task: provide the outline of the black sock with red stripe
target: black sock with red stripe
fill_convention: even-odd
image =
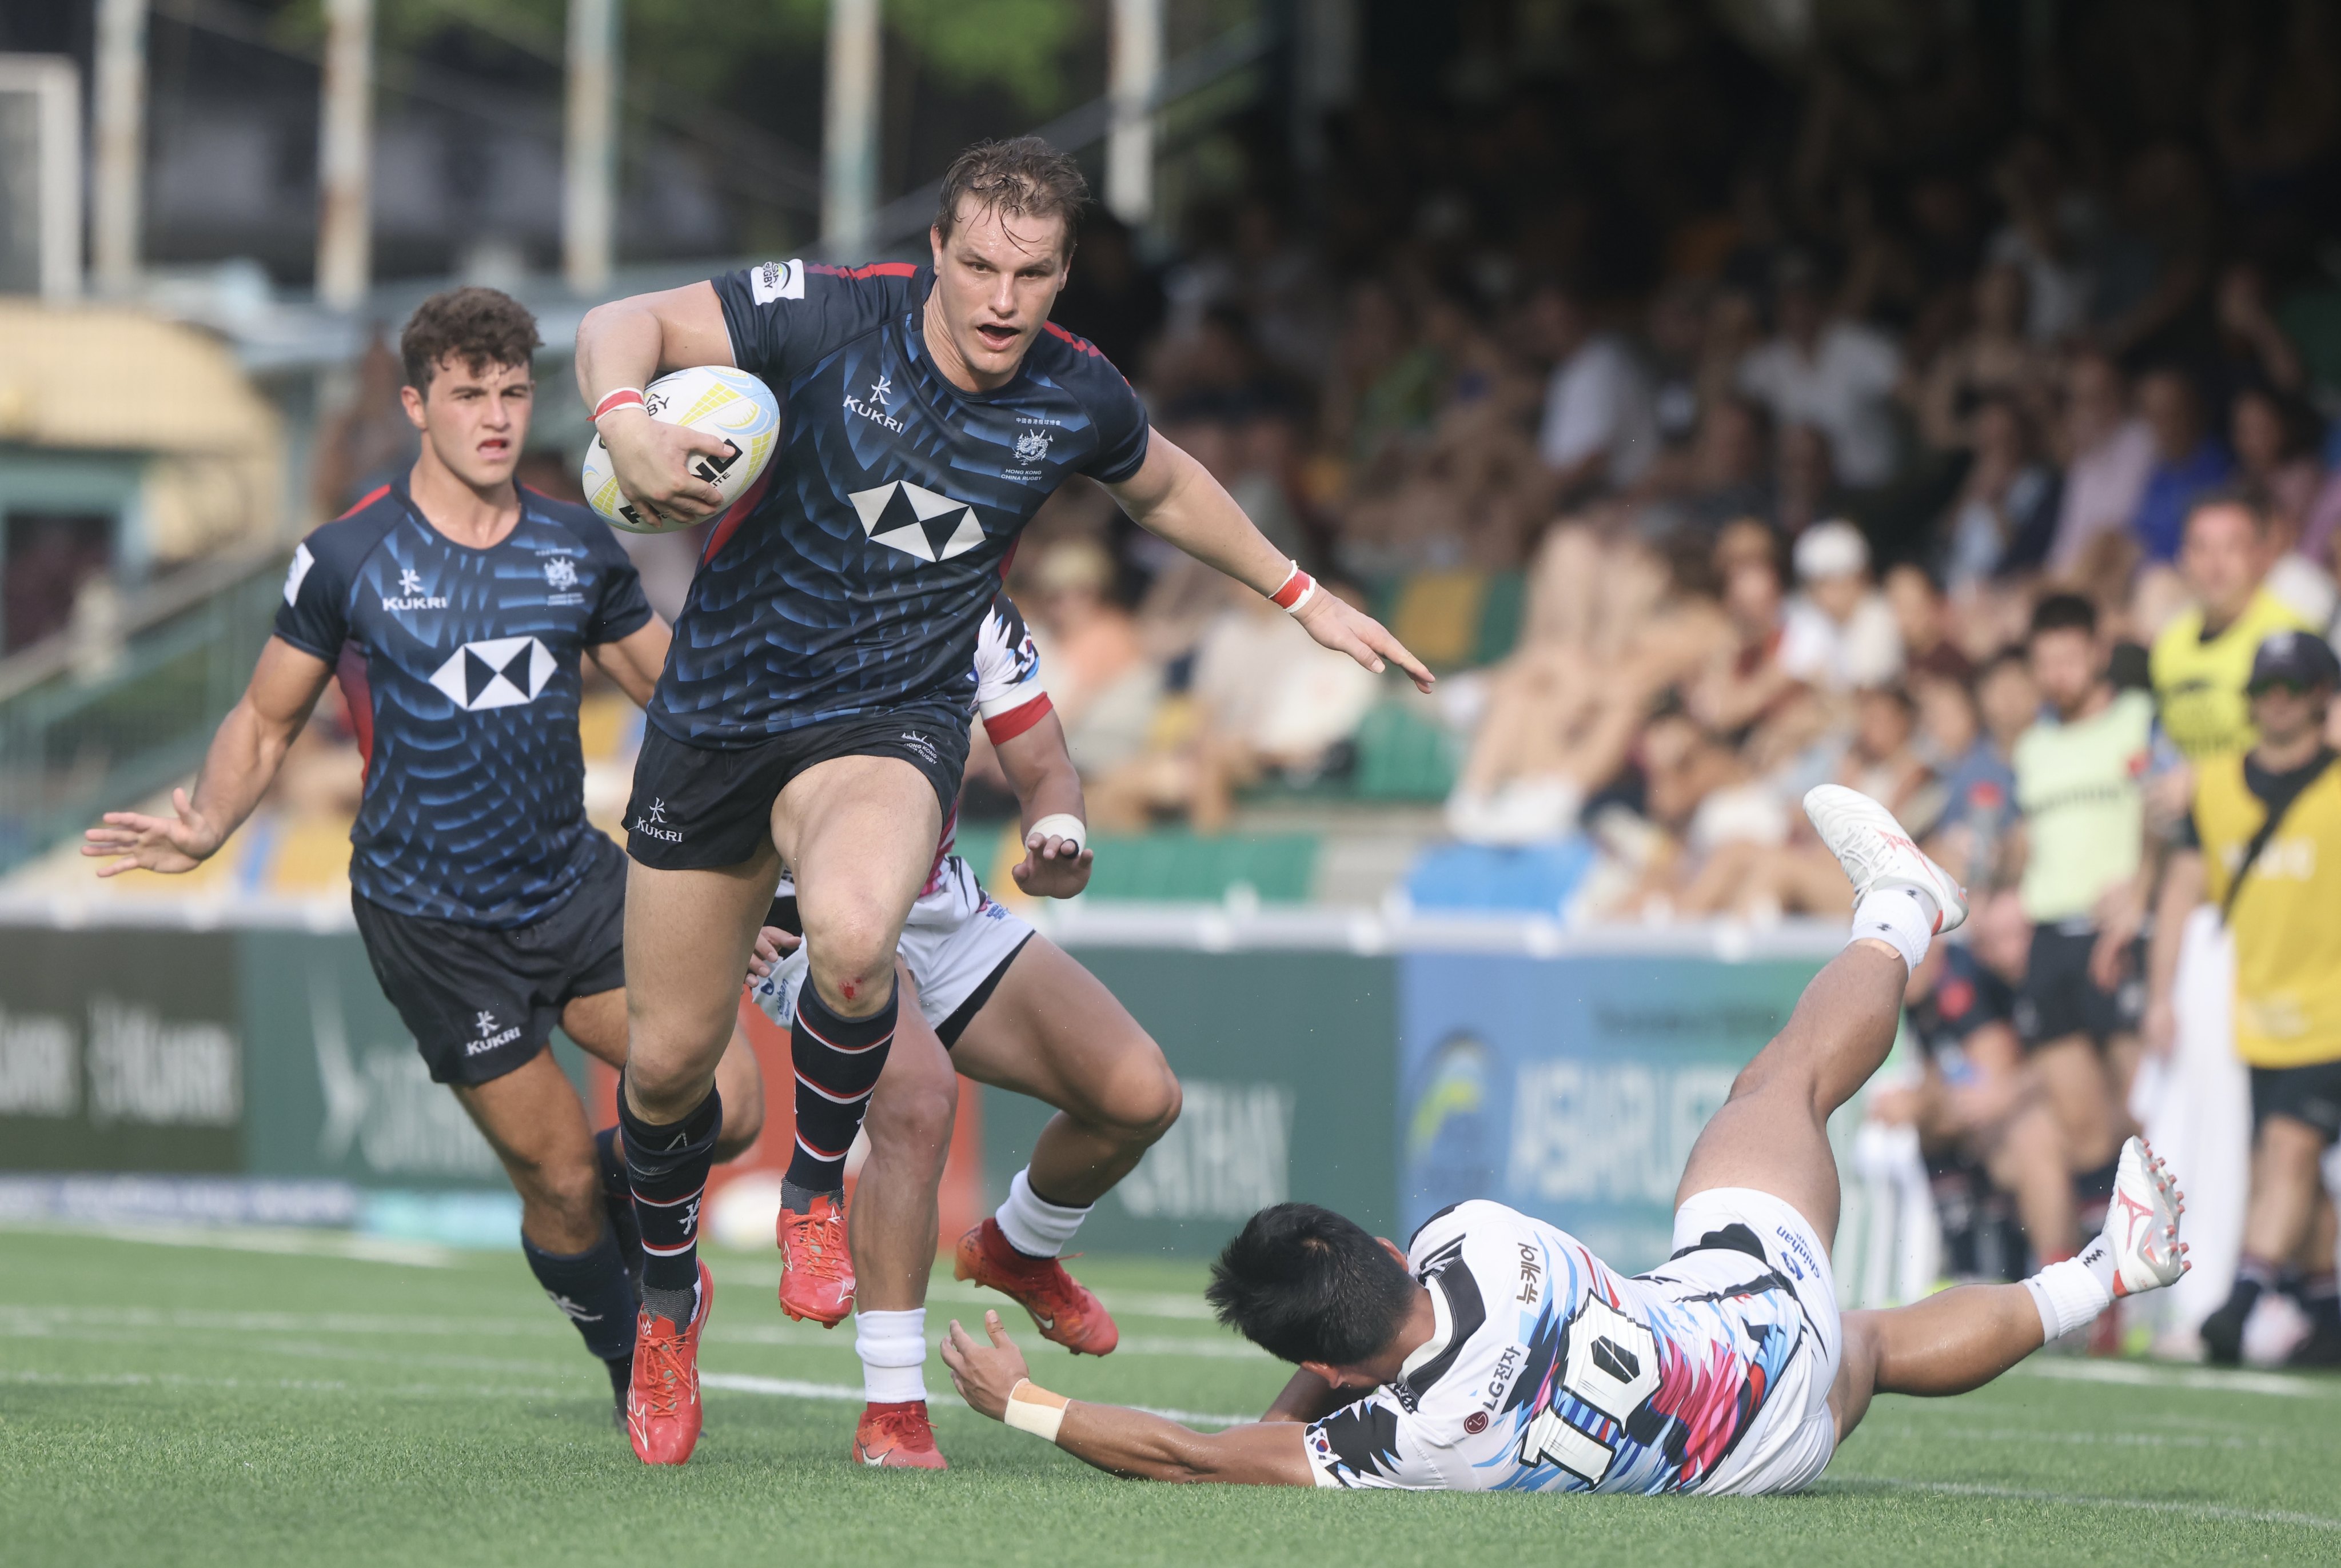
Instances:
[[[811,980],[801,987],[792,1035],[792,1056],[795,1077],[795,1147],[784,1181],[784,1203],[795,1196],[842,1192],[845,1157],[862,1123],[871,1095],[888,1058],[898,1017],[899,987],[875,1014],[862,1018],[842,1018],[823,1002]]]
[[[722,1120],[720,1094],[712,1087],[702,1103],[678,1124],[647,1123],[632,1110],[622,1081],[617,1101],[628,1175],[643,1254],[643,1303],[681,1326],[692,1319],[698,1275],[696,1252],[701,1206]]]

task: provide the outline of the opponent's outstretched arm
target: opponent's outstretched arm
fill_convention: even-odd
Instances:
[[[1154,431],[1140,469],[1127,480],[1107,487],[1133,519],[1159,537],[1265,596],[1275,594],[1291,571],[1291,562],[1270,543],[1200,462]],[[1320,587],[1296,611],[1296,618],[1320,645],[1347,654],[1369,670],[1380,674],[1388,660],[1407,672],[1421,690],[1430,691],[1435,679],[1425,666],[1379,622]]]
[[[1070,838],[1036,829],[1036,825],[1061,815],[1085,821],[1085,802],[1079,772],[1071,760],[1061,719],[1052,710],[1017,735],[992,744],[1003,772],[1017,795],[1028,856],[1011,870],[1021,890],[1033,897],[1071,898],[1086,888],[1095,852]]]
[[[171,875],[190,871],[215,852],[249,815],[266,790],[333,671],[324,660],[273,637],[263,650],[245,693],[214,733],[192,796],[183,788],[173,790],[174,816],[166,818],[125,811],[105,813],[102,825],[87,829],[81,854],[107,860],[96,873],[109,878],[137,868]]]
[[[986,1312],[990,1345],[977,1341],[954,1320],[941,1351],[956,1388],[971,1407],[995,1420],[1005,1420],[1011,1398],[1017,1397],[1025,1423],[1055,1421],[1055,1444],[1096,1467],[1123,1476],[1169,1482],[1313,1486],[1316,1478],[1305,1454],[1303,1427],[1289,1423],[1246,1424],[1214,1434],[1200,1434],[1162,1417],[1129,1408],[1068,1400],[1031,1387],[1023,1356],[1004,1331],[997,1312]]]

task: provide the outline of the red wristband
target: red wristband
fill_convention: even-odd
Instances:
[[[1295,611],[1309,600],[1316,587],[1314,580],[1296,564],[1282,585],[1270,596],[1275,604],[1290,612]]]
[[[634,388],[620,388],[606,393],[596,405],[591,416],[592,421],[596,422],[606,414],[620,408],[646,406],[643,390]]]

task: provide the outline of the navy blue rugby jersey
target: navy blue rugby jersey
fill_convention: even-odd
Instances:
[[[976,640],[1021,529],[1071,472],[1114,483],[1135,473],[1146,454],[1150,426],[1137,394],[1094,347],[1051,324],[1035,340],[1015,380],[988,394],[960,391],[935,368],[921,332],[932,268],[895,263],[849,269],[793,262],[767,263],[714,279],[737,365],[766,380],[783,406],[784,444],[756,487],[717,523],[691,589],[649,719],[676,739],[712,749],[750,745],[804,725],[911,708],[963,713],[974,699]]]
[[[522,517],[505,541],[482,551],[450,541],[419,515],[402,479],[310,534],[295,552],[274,626],[277,638],[336,666],[367,760],[363,801],[353,832],[352,882],[359,896],[393,911],[495,929],[531,924],[561,905],[606,839],[584,817],[578,719],[581,654],[638,630],[652,616],[633,564],[592,511],[522,491]]]

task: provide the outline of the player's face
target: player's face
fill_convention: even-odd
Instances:
[[[2070,717],[2087,701],[2098,681],[2104,660],[2097,639],[2077,629],[2061,629],[2037,633],[2031,640],[2028,660],[2033,678],[2043,697],[2063,715]]]
[[[437,460],[473,489],[489,489],[510,481],[525,443],[534,386],[531,368],[526,364],[467,366],[453,354],[440,362],[426,392],[405,386],[401,392],[410,421],[423,435]]]
[[[936,282],[933,302],[939,309],[943,334],[982,390],[1003,383],[1014,374],[1030,345],[1042,329],[1067,276],[1066,235],[1062,219],[1028,219],[966,200],[948,240],[931,231]]]
[[[2187,521],[2180,563],[2184,577],[2206,606],[2226,620],[2242,611],[2265,571],[2259,531],[2250,512],[2240,506],[2221,505],[2199,508]]]

